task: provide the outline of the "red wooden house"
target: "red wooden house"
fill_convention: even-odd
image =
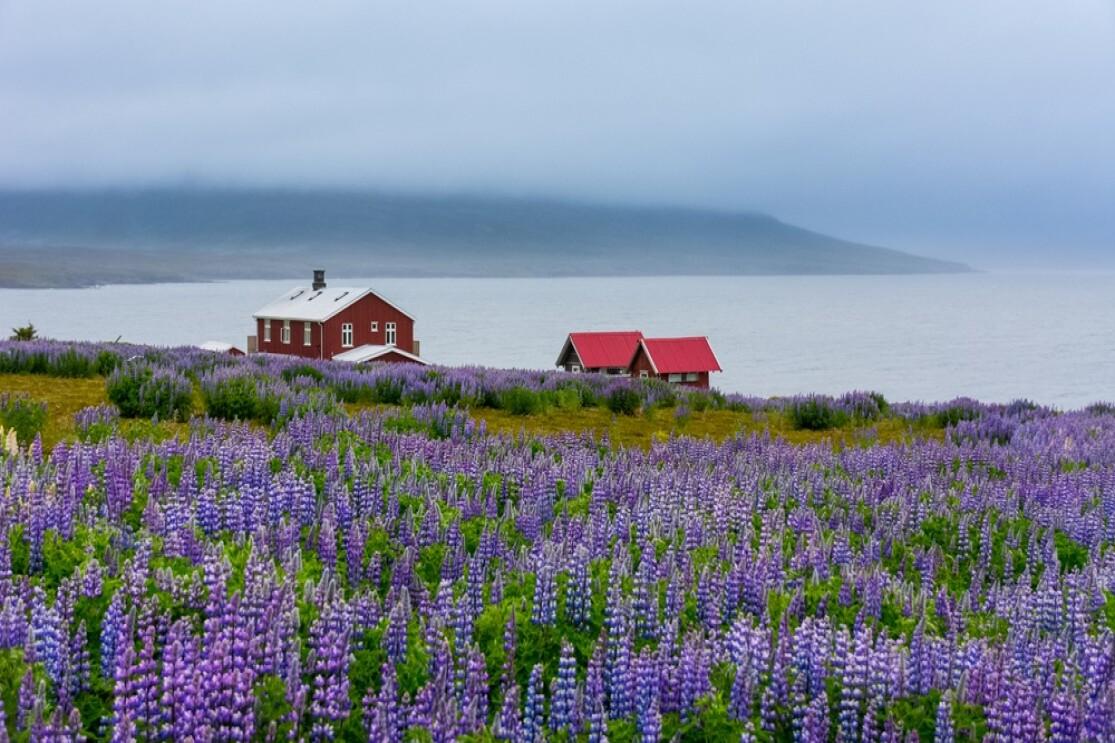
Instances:
[[[644,335],[638,331],[610,331],[606,332],[577,332],[569,334],[555,365],[569,372],[594,372],[610,374],[627,374],[628,366],[637,345]]]
[[[706,337],[665,338],[641,338],[629,363],[630,374],[642,378],[656,377],[674,384],[706,389],[710,386],[709,381],[710,372],[722,371]]]
[[[358,363],[369,361],[385,361],[426,363],[419,356],[418,342],[414,338],[414,317],[367,287],[327,287],[322,270],[315,270],[313,284],[309,287],[295,287],[253,314],[258,328],[256,347],[259,352],[290,355],[316,359],[333,359]]]

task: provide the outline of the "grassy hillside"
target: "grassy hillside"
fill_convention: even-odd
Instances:
[[[312,268],[308,261],[335,266],[350,275],[405,276],[513,276],[859,274],[966,272],[967,266],[844,240],[797,227],[760,213],[574,203],[549,200],[415,196],[361,192],[256,190],[164,190],[71,192],[67,191],[0,192],[0,286],[63,285],[243,277],[288,278]]]
[[[740,434],[765,434],[797,444],[827,443],[837,447],[891,442],[941,436],[941,429],[893,417],[869,423],[851,420],[835,428],[821,431],[796,429],[785,413],[777,411],[758,412],[727,410],[680,411],[676,408],[648,408],[637,415],[618,415],[604,408],[580,408],[573,410],[549,407],[532,414],[520,415],[502,409],[474,408],[468,414],[485,425],[490,432],[510,435],[543,436],[589,433],[618,445],[647,448],[655,441],[663,441],[674,436],[706,438],[719,442]],[[46,448],[75,437],[74,414],[84,408],[108,404],[103,378],[63,378],[32,374],[0,374],[0,389],[11,394],[26,395],[33,401],[46,404],[48,413],[41,437]],[[166,420],[153,425],[145,421],[125,420],[121,423],[128,435],[161,438],[184,433],[188,428],[183,423]],[[362,404],[346,405],[350,413],[385,406]],[[200,393],[195,393],[193,411],[200,415],[205,409]]]

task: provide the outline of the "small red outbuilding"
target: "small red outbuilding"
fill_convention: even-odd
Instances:
[[[644,337],[640,331],[607,331],[603,332],[570,332],[555,365],[569,372],[596,372],[610,374],[625,374],[637,344]]]
[[[721,368],[706,336],[672,338],[641,338],[628,365],[631,374],[640,378],[656,377],[671,383],[705,389],[709,387],[710,372],[720,372]]]

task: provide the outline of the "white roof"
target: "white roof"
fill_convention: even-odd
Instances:
[[[375,360],[389,353],[395,353],[413,362],[428,365],[428,362],[421,358],[392,345],[366,344],[332,356],[332,360],[353,363],[363,363]]]
[[[210,340],[199,345],[198,348],[203,350],[222,353],[226,353],[234,349],[233,344],[221,341],[216,341]]]
[[[252,317],[286,320],[312,321],[321,322],[326,320],[363,297],[373,293],[387,304],[413,320],[411,315],[368,287],[330,287],[320,290],[314,290],[309,287],[295,287],[256,312]]]

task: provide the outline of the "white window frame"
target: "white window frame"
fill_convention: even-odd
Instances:
[[[685,374],[685,381],[690,382],[694,382],[698,381],[699,377],[699,373],[695,372],[689,372]]]
[[[581,368],[580,364],[573,363],[570,367],[570,371],[576,373],[578,373],[582,371],[582,366]]]
[[[281,343],[289,345],[291,341],[291,320],[284,320],[281,329]]]
[[[684,381],[684,374],[676,373],[668,374],[668,382],[675,384]]]
[[[397,344],[397,327],[395,322],[385,322],[385,344],[393,346]]]
[[[649,373],[648,371],[644,369],[639,371],[639,378],[642,379],[648,379],[649,377]]]
[[[347,348],[353,347],[353,323],[344,323],[341,327],[341,343],[342,347]]]
[[[307,347],[312,346],[312,325],[309,321],[303,322],[303,345]]]
[[[263,341],[267,343],[271,342],[271,321],[269,318],[263,320]]]
[[[370,324],[370,332],[377,333],[379,328],[378,329],[379,324],[378,321],[373,320]]]

